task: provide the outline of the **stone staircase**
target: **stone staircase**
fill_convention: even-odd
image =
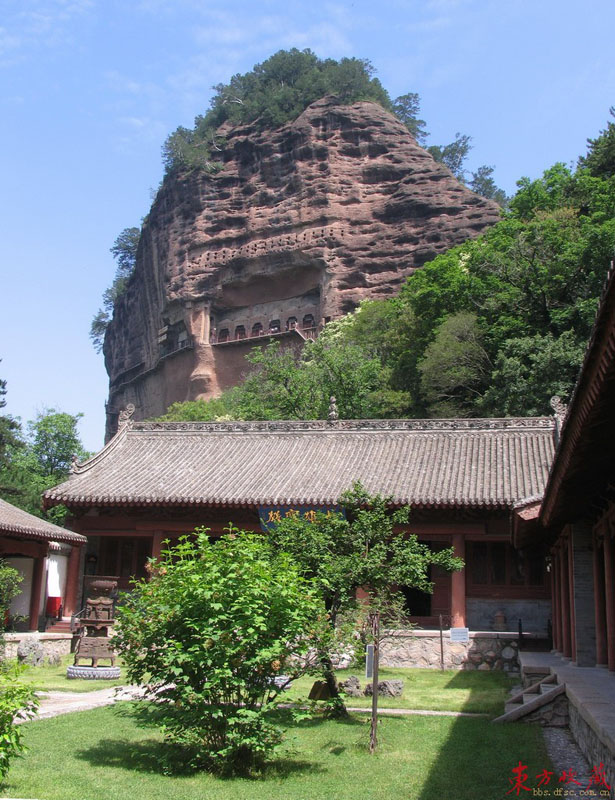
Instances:
[[[565,683],[559,683],[556,674],[550,674],[540,679],[509,699],[505,706],[505,713],[492,722],[511,722],[519,720],[530,722],[538,722],[544,726],[562,727],[568,724],[568,713]]]
[[[54,622],[45,629],[45,633],[71,633],[71,627],[70,618],[66,618]]]

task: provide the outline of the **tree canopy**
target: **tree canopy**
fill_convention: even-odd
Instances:
[[[209,109],[205,114],[197,116],[192,130],[180,125],[168,138],[162,147],[163,161],[167,172],[188,168],[199,168],[215,173],[220,167],[219,155],[222,149],[219,127],[225,123],[254,123],[262,127],[276,128],[297,117],[313,102],[328,95],[335,95],[343,105],[365,100],[377,103],[397,116],[406,126],[418,143],[424,147],[429,136],[425,121],[420,118],[420,98],[417,92],[407,92],[393,100],[375,75],[375,69],[366,58],[319,59],[310,49],[279,51],[247,73],[234,75],[227,84],[217,84]],[[457,133],[453,142],[446,145],[433,145],[427,148],[436,160],[445,164],[461,182],[465,182],[465,161],[471,148],[471,136]],[[506,199],[503,192],[496,187],[491,176],[494,168],[483,166],[473,176],[472,189],[478,193],[491,192],[487,195],[503,205]]]
[[[102,350],[106,330],[113,313],[116,301],[126,290],[128,281],[135,269],[137,253],[141,233],[140,228],[131,227],[125,229],[119,234],[110,250],[117,264],[114,280],[111,285],[103,294],[103,308],[99,310],[92,320],[90,331],[90,337],[97,353]]]
[[[81,414],[73,415],[53,409],[46,409],[37,414],[36,418],[27,423],[25,433],[20,424],[15,421],[14,437],[6,448],[3,462],[0,462],[0,497],[36,516],[45,517],[58,524],[62,524],[67,510],[61,505],[44,514],[41,508],[41,495],[47,489],[56,485],[68,477],[73,457],[83,460],[89,455],[81,443],[77,428]]]
[[[168,755],[168,768],[175,770],[184,766],[203,767],[225,772],[248,771],[260,766],[280,741],[280,734],[265,715],[288,679],[307,673],[315,667],[310,655],[328,630],[324,606],[312,583],[302,575],[290,555],[281,551],[273,552],[266,538],[230,528],[226,536],[211,542],[206,529],[197,530],[195,537],[183,537],[178,545],[151,563],[150,579],[136,582],[118,610],[119,624],[115,640],[130,680],[143,686],[144,699],[150,701],[149,713],[163,728],[167,742],[173,746]]]

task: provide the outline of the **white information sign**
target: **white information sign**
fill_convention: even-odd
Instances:
[[[459,627],[455,628],[450,628],[450,642],[469,642],[469,629],[466,627]]]

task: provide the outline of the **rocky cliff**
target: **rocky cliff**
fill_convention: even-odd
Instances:
[[[380,298],[395,293],[406,276],[443,251],[477,234],[498,220],[499,207],[461,186],[449,171],[418,146],[405,127],[381,107],[368,101],[342,107],[332,97],[311,104],[300,117],[276,130],[261,130],[256,125],[221,128],[224,143],[217,155],[223,166],[214,176],[198,170],[165,179],[143,228],[135,273],[117,306],[104,343],[105,362],[110,379],[108,432],[114,431],[117,412],[129,402],[136,404],[135,419],[162,414],[171,402],[213,396],[241,379],[245,354],[260,336],[271,334],[299,347],[304,338],[314,336],[325,322],[351,310],[364,298]]]

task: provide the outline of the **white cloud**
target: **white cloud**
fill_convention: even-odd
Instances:
[[[13,11],[5,11],[3,21],[4,25],[0,30],[0,57],[11,53],[15,59],[23,59],[30,55],[35,56],[41,47],[49,48],[74,41],[72,25],[74,19],[83,15],[95,8],[95,0],[29,0],[28,4],[17,2],[12,3]],[[10,63],[5,60],[4,64]]]

